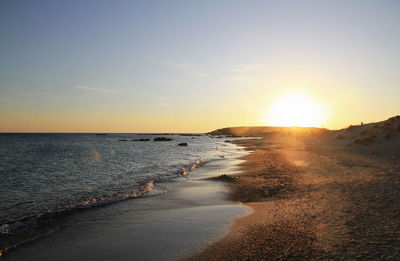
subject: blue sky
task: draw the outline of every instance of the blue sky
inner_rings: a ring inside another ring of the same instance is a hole
[[[400,112],[398,100],[400,96],[399,80],[400,56],[398,45],[400,41],[400,2],[395,1],[116,1],[11,1],[0,1],[0,131],[205,131],[226,126],[269,124],[265,115],[269,105],[285,93],[294,91],[306,93],[327,109],[327,117],[323,127],[338,128],[354,123],[381,120]]]

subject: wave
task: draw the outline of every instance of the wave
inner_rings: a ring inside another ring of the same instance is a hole
[[[15,222],[1,225],[0,230],[0,235],[9,234],[15,233],[14,232],[19,229],[24,229],[30,226],[35,226],[41,223],[45,220],[49,219],[53,219],[58,216],[63,215],[69,214],[75,211],[79,211],[85,209],[94,208],[92,207],[102,206],[123,201],[129,199],[144,197],[148,193],[153,191],[155,181],[151,180],[143,184],[137,191],[127,193],[123,193],[116,195],[112,197],[106,197],[94,198],[90,200],[85,201],[80,205],[76,205],[72,207],[66,207],[62,209],[55,211],[49,211],[35,216],[24,218]]]
[[[184,167],[178,172],[178,176],[187,176],[188,173],[193,170],[199,167],[200,167],[204,166],[206,162],[205,161],[203,158],[201,158],[197,160],[193,162],[193,163],[186,167]]]
[[[89,200],[84,201],[80,204],[72,206],[60,208],[54,211],[47,211],[34,216],[26,217],[16,221],[0,225],[0,256],[8,251],[21,245],[49,235],[59,230],[66,225],[68,218],[72,215],[90,209],[124,201],[130,199],[142,198],[148,196],[155,196],[167,192],[167,189],[158,185],[156,186],[156,182],[163,182],[160,180],[157,179],[140,182],[137,190],[112,196],[94,198]],[[199,167],[204,166],[206,162],[203,158],[201,158],[182,168],[177,172],[178,176],[187,176],[189,172]],[[154,188],[156,187],[157,193],[154,193]]]
[[[112,197],[105,197],[95,198],[82,202],[81,204],[70,207],[66,207],[53,211],[49,211],[33,216],[24,218],[17,221],[0,225],[0,256],[11,249],[41,237],[46,236],[55,232],[65,225],[64,222],[69,216],[95,207],[104,206],[130,199],[144,197],[154,189],[154,181],[150,180],[142,183],[138,190],[131,192],[118,194]],[[161,190],[157,195],[166,192],[166,190]]]
[[[123,201],[129,199],[144,197],[146,193],[148,193],[152,191],[154,187],[154,181],[152,180],[150,181],[149,181],[137,191],[126,193],[116,195],[118,196],[110,197],[103,197],[96,199],[95,197],[94,199],[83,202],[82,206],[86,208],[91,208],[93,207],[106,205]]]

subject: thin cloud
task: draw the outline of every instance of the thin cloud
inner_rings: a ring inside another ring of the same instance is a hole
[[[38,97],[46,99],[62,99],[65,97],[58,95],[60,94],[48,92],[42,91],[33,91],[31,92],[22,92],[18,93],[18,95],[30,97],[34,97],[34,99],[37,99]]]
[[[161,96],[157,96],[155,97],[151,97],[155,100],[158,101],[158,105],[168,107],[173,106],[174,104],[169,102],[169,97]]]
[[[108,89],[102,88],[100,88],[88,86],[79,85],[81,86],[74,86],[75,89],[85,90],[89,91],[93,91],[105,93],[119,93],[119,91],[115,90]]]
[[[32,92],[32,94],[43,96],[56,96],[58,95],[54,93],[44,92]]]
[[[159,105],[167,107],[173,106],[173,104],[171,103],[162,102],[160,103],[159,104]]]
[[[168,100],[169,98],[168,97],[158,96],[157,97],[153,97],[153,99],[160,100]]]
[[[180,62],[179,62],[168,60],[164,60],[162,61],[158,61],[158,63],[177,69],[181,70],[185,73],[185,77],[192,78],[205,78],[209,76],[209,75],[202,70],[200,70],[197,68],[199,67],[192,63]]]
[[[152,97],[152,99],[156,100],[156,103],[161,106],[169,107],[174,105],[174,104],[170,102],[169,97],[161,96],[155,96],[157,97]]]
[[[204,78],[208,77],[208,74],[200,72],[194,72],[188,75],[189,77],[198,78]]]
[[[169,66],[176,68],[183,69],[188,68],[188,64],[186,63],[179,63],[171,61],[163,61],[162,63]]]
[[[101,75],[97,77],[100,79],[105,80],[115,80],[115,78],[105,75]]]
[[[22,92],[18,93],[21,95],[25,95],[32,96],[30,95],[46,96],[55,96],[58,94],[53,93],[38,91],[34,91],[30,92]]]
[[[220,82],[238,83],[242,83],[250,81],[249,80],[248,78],[235,76],[236,77],[232,77],[224,78],[220,79]]]
[[[248,112],[266,112],[266,109],[265,108],[255,107],[249,104],[243,104],[244,107],[246,107]]]
[[[259,64],[246,64],[248,65],[244,65],[238,66],[230,71],[233,71],[231,72],[242,73],[259,72],[263,69],[263,66]]]

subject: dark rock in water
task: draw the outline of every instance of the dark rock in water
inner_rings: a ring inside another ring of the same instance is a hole
[[[178,146],[188,146],[188,144],[186,143],[179,143]]]
[[[163,137],[158,137],[153,139],[155,140],[153,141],[171,141],[174,139]]]
[[[150,139],[133,139],[130,141],[150,141]]]
[[[119,141],[129,141],[126,139],[119,139]]]
[[[136,135],[150,135],[154,136],[167,135],[179,135],[175,133],[139,133]]]
[[[224,174],[219,176],[211,179],[216,180],[230,183],[235,182],[237,181],[238,177],[232,177]]]
[[[226,140],[223,142],[227,142],[227,143],[232,141],[230,140]]]

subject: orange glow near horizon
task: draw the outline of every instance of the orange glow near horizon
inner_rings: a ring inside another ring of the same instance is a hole
[[[322,124],[325,118],[325,114],[323,108],[307,96],[305,94],[297,93],[294,93],[281,97],[276,103],[272,105],[268,112],[266,121],[267,125],[272,126],[276,126],[289,127],[293,126],[306,127],[321,127]]]

